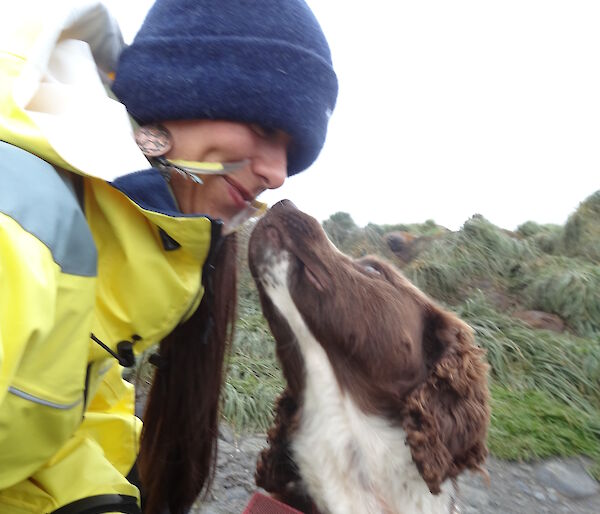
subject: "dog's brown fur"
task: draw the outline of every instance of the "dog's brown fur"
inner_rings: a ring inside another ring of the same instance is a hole
[[[487,454],[485,440],[489,420],[487,368],[482,350],[474,344],[472,330],[454,315],[442,309],[414,286],[395,268],[373,256],[356,260],[338,252],[330,243],[316,220],[299,211],[288,201],[274,207],[258,224],[250,240],[249,257],[251,269],[257,281],[263,309],[277,343],[277,351],[288,386],[277,403],[275,424],[268,434],[270,447],[261,453],[256,472],[257,484],[288,502],[306,510],[310,502],[290,451],[290,444],[303,409],[304,365],[295,337],[286,321],[263,290],[264,264],[271,249],[284,250],[294,256],[287,283],[292,298],[307,326],[326,352],[340,388],[350,396],[363,412],[385,418],[405,431],[413,460],[432,494],[438,494],[442,482],[457,475],[465,469],[480,470]]]

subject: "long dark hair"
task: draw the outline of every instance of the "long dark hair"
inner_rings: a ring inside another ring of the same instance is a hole
[[[224,239],[220,247],[212,250],[203,272],[204,296],[196,312],[160,343],[160,357],[145,411],[138,464],[144,495],[144,513],[158,514],[167,510],[172,514],[183,514],[188,510],[200,493],[207,493],[213,480],[215,471],[220,397],[222,386],[224,362],[231,343],[236,312],[236,263],[237,245],[234,233]]]

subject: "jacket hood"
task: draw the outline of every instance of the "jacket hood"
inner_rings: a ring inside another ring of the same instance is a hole
[[[119,182],[119,178],[149,170],[150,164],[135,142],[132,125],[125,106],[112,97],[108,84],[121,52],[125,46],[117,23],[101,3],[87,0],[60,0],[54,3],[43,0],[21,0],[17,7],[11,7],[10,20],[0,32],[0,139],[35,155],[56,166],[82,175],[107,181],[133,201],[143,215],[175,237],[183,245],[195,223],[189,220],[203,215],[184,216],[176,206],[165,211],[160,200],[162,194],[138,194],[138,189],[148,191],[147,179],[154,177],[153,186],[167,191],[166,183],[155,173],[148,173],[134,180]],[[256,214],[260,215],[267,205],[257,203]],[[140,196],[145,200],[140,206]],[[238,225],[227,228],[232,231]]]
[[[5,23],[0,34],[0,139],[20,147],[55,165],[77,173],[111,181],[120,176],[148,168],[149,163],[135,143],[128,115],[124,106],[109,96],[102,78],[113,71],[124,44],[118,25],[101,3],[89,1],[82,2],[22,0],[10,8],[10,23]]]

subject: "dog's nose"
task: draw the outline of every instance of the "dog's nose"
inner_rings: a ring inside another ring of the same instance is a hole
[[[283,210],[298,210],[298,209],[292,201],[288,199],[283,199],[272,206],[272,209]]]

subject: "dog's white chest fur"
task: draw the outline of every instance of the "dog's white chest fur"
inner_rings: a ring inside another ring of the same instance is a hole
[[[305,324],[287,289],[288,261],[284,252],[273,259],[263,283],[266,292],[294,331],[305,363],[306,375],[302,417],[292,445],[295,460],[308,490],[320,511],[325,514],[447,514],[450,503],[449,484],[444,484],[439,495],[431,494],[412,460],[403,430],[393,426],[385,419],[363,413],[349,396],[340,389],[327,355]]]

